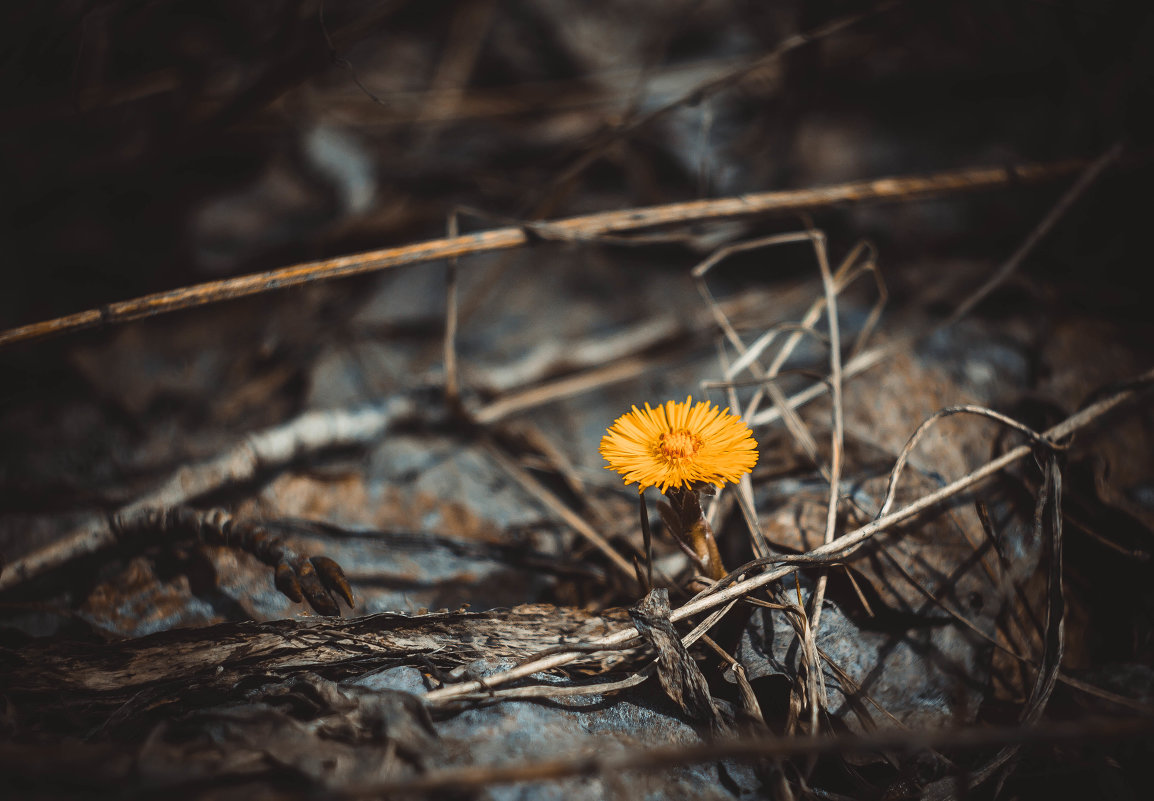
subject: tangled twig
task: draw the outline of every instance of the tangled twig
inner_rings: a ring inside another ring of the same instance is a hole
[[[835,540],[796,557],[777,557],[763,561],[772,565],[763,572],[710,593],[704,593],[673,611],[669,620],[676,622],[742,598],[751,592],[799,570],[803,566],[821,566],[845,559],[868,540],[967,490],[1032,453],[1033,445],[1023,444],[1009,451],[968,474],[904,507],[881,517]],[[464,695],[479,692],[544,671],[564,666],[579,656],[577,652],[564,652],[524,663],[500,674],[488,677],[484,682],[465,682],[429,692],[425,697],[426,702],[436,704]],[[1154,381],[1154,368],[1141,375],[1124,389],[1085,408],[1042,434],[1048,440],[1061,440],[1088,426],[1122,405],[1135,400],[1146,385]],[[591,643],[611,648],[637,636],[636,629],[631,627],[620,629]]]

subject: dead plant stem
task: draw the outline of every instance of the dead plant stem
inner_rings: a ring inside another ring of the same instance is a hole
[[[594,239],[602,235],[673,224],[816,209],[844,203],[890,200],[913,201],[941,195],[1059,179],[1081,169],[1086,163],[1080,159],[1057,162],[993,168],[974,168],[915,176],[891,177],[813,189],[787,190],[598,213],[543,223],[531,223],[318,261],[166,291],[106,305],[67,316],[0,331],[0,348],[105,325],[111,325],[310,283],[370,273],[400,266],[522,247],[537,239],[576,241]]]
[[[804,566],[815,566],[843,559],[859,546],[874,536],[915,517],[924,511],[972,487],[1030,454],[1034,446],[1027,444],[1017,447],[953,482],[896,511],[875,520],[831,542],[755,576],[736,583],[717,592],[694,599],[672,612],[670,619],[675,622],[727,603],[795,572]],[[565,665],[580,656],[581,652],[566,652],[526,662],[506,672],[488,677],[484,682],[472,681],[445,687],[426,694],[425,701],[436,704],[458,696],[486,690],[492,687]],[[1129,387],[1089,406],[1043,433],[1048,440],[1061,440],[1094,422],[1119,406],[1137,399],[1140,389],[1136,386],[1154,381],[1154,368],[1138,377]],[[638,636],[634,627],[627,627],[601,638],[593,645],[613,646]]]

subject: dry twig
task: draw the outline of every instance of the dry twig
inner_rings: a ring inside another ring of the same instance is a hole
[[[95,514],[89,522],[49,545],[13,561],[0,572],[0,590],[25,581],[77,557],[113,545],[118,539],[116,519],[133,519],[144,512],[174,508],[214,491],[251,481],[263,472],[280,468],[308,455],[337,448],[361,446],[377,441],[395,420],[411,413],[414,408],[410,398],[399,396],[383,403],[352,410],[312,411],[281,425],[247,435],[241,442],[213,459],[176,470],[161,486],[111,515]]]
[[[0,348],[105,325],[118,324],[183,309],[192,308],[314,282],[365,274],[408,264],[416,264],[525,246],[535,239],[583,241],[609,234],[672,224],[817,209],[845,203],[889,200],[912,201],[947,194],[1053,180],[1069,175],[1085,165],[1080,159],[1000,168],[976,168],[917,176],[893,177],[813,189],[779,191],[594,214],[541,223],[533,223],[324,260],[162,292],[0,332]]]

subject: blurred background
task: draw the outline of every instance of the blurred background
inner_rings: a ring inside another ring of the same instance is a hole
[[[1044,428],[1072,412],[1097,389],[1150,368],[1154,330],[1143,280],[1150,267],[1150,144],[1154,126],[1154,16],[1143,4],[1108,0],[907,0],[903,2],[640,0],[267,0],[65,0],[8,5],[0,13],[1,330],[194,283],[444,236],[455,210],[465,231],[610,210],[959,169],[1094,158],[1120,143],[1124,151],[1005,283],[965,320],[919,341],[907,355],[853,384],[846,413],[852,481],[877,480],[922,418],[951,402],[984,403]],[[595,448],[606,426],[633,404],[702,395],[727,406],[725,392],[700,387],[720,375],[717,328],[688,271],[724,244],[813,225],[825,232],[834,265],[867,239],[888,291],[875,336],[886,342],[939,324],[1018,247],[1073,180],[1067,179],[936,198],[670,226],[629,242],[547,243],[461,260],[459,352],[464,406],[500,428],[503,446],[626,554],[639,554],[635,493],[603,470]],[[443,385],[446,264],[431,263],[265,295],[0,350],[0,551],[9,563],[138,498],[179,468],[215,456],[248,434],[310,411],[344,409]],[[637,600],[606,559],[498,467],[470,431],[429,423],[354,453],[327,454],[202,501],[263,520],[345,565],[357,594],[356,613],[544,602],[599,608]],[[1122,695],[1154,700],[1154,599],[1149,564],[1154,503],[1154,420],[1147,409],[1128,427],[1099,435],[1068,474],[1068,670]],[[118,549],[0,594],[4,643],[53,634],[110,640],[186,626],[308,614],[273,589],[268,568],[234,549],[189,544]],[[951,663],[940,686],[918,658],[888,667],[871,691],[916,726],[1007,719],[1022,690],[979,644],[934,640]],[[788,247],[735,255],[710,273],[710,288],[744,334],[796,319],[821,292],[812,250]],[[823,481],[779,424],[754,429],[762,446],[756,507],[771,540],[788,551],[814,547],[823,525]],[[914,461],[931,487],[979,465],[999,443],[993,428],[957,427]],[[1038,592],[1038,547],[1028,539],[1034,479],[1021,477],[990,506],[1022,567],[1014,579]],[[940,547],[953,529],[906,552],[921,579],[947,593],[969,552]],[[923,600],[875,564],[858,577],[875,606],[913,615]],[[846,345],[866,328],[880,293],[866,280],[838,299]],[[993,632],[1017,602],[981,581],[956,593]],[[842,643],[869,640],[852,587],[829,590],[846,619],[830,627]],[[739,514],[728,506],[719,527],[729,565],[750,558]],[[756,680],[767,710],[784,705],[777,666]],[[1078,764],[1088,788],[1118,775],[1097,757]],[[807,417],[825,448],[830,410],[819,403]],[[809,346],[790,365],[824,368],[822,349]],[[1067,690],[1062,715],[1097,704]],[[858,667],[869,675],[889,651],[878,645]],[[927,703],[911,701],[911,682],[925,680]],[[666,568],[678,571],[676,547],[662,542]]]
[[[7,290],[0,297],[0,320],[7,327],[187,283],[442,235],[450,209],[466,205],[499,219],[527,219],[951,168],[1092,155],[1122,137],[1147,142],[1152,95],[1151,15],[1139,4],[1090,0],[987,2],[565,2],[355,2],[75,2],[16,6],[3,12],[2,137]],[[1031,197],[1020,193],[999,202],[908,210],[908,221],[853,215],[854,233],[868,234],[894,256],[896,245],[961,255],[1013,242]],[[1117,268],[1142,203],[1114,204],[1102,215],[1113,227],[1070,239],[1093,239],[1108,254],[1099,268]],[[759,61],[785,41],[845,21],[839,32],[773,60]],[[1055,279],[1078,274],[1077,253],[1064,246],[1051,252],[1071,254],[1046,270]]]

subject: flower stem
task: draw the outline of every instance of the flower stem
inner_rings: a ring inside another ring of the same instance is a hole
[[[680,529],[678,533],[681,539],[688,541],[710,578],[716,580],[725,576],[727,572],[723,565],[711,527],[706,519],[701,506],[698,491],[692,487],[671,487],[666,490],[665,494],[673,510]]]

